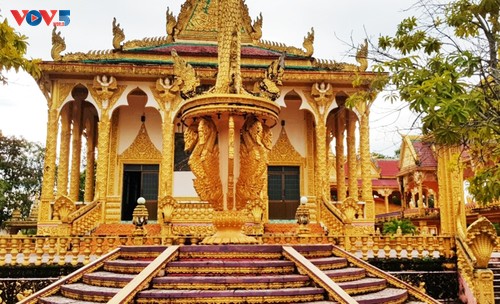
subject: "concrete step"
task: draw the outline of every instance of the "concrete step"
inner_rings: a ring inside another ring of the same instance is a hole
[[[109,272],[129,274],[137,274],[141,272],[146,266],[150,264],[151,261],[147,260],[117,259],[113,260],[104,262],[104,270]]]
[[[365,269],[361,268],[353,267],[347,267],[345,268],[329,270],[324,271],[325,274],[329,276],[332,280],[336,282],[351,281],[358,280],[363,278],[367,275]]]
[[[326,270],[337,269],[347,267],[347,260],[344,258],[332,256],[330,257],[314,258],[310,258],[309,261],[322,270]]]
[[[50,297],[45,297],[38,299],[38,303],[43,304],[92,304],[101,303],[103,302],[98,302],[84,301],[66,298],[67,297],[57,296],[48,296]]]
[[[271,303],[271,299],[275,303],[295,303],[316,301],[320,301],[324,300],[324,291],[322,288],[310,287],[302,288],[272,289],[248,290],[182,290],[160,289],[150,289],[139,292],[136,297],[136,303],[184,303],[191,301],[198,304],[205,303]]]
[[[360,304],[375,304],[396,303],[400,303],[404,302],[408,298],[408,294],[405,289],[387,288],[378,292],[359,295],[353,296],[354,300],[355,300]]]
[[[201,290],[218,290],[241,289],[273,289],[292,288],[305,287],[310,284],[310,280],[308,276],[295,274],[289,275],[268,275],[228,276],[165,276],[153,278],[152,287],[158,289],[183,289],[192,290],[196,289]]]
[[[349,294],[352,295],[364,293],[380,291],[387,287],[387,283],[386,279],[378,278],[367,277],[362,279],[352,281],[340,282],[339,281],[338,285]]]
[[[84,301],[97,302],[106,302],[110,300],[121,288],[104,287],[98,286],[94,286],[82,283],[74,283],[74,284],[61,285],[61,295],[67,298]]]
[[[97,271],[90,273],[84,274],[82,278],[83,283],[90,285],[106,287],[110,287],[121,288],[131,281],[136,275],[136,274],[117,273],[104,271]]]
[[[295,265],[293,262],[284,260],[248,260],[250,259],[234,260],[223,259],[217,260],[189,260],[173,261],[167,264],[165,270],[167,274],[190,274],[194,273],[198,275],[227,275],[264,274],[292,274],[295,269]]]

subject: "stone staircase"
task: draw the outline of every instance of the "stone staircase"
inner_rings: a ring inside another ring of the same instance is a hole
[[[378,270],[382,275],[377,277],[370,267],[360,261],[355,262],[366,267],[353,266],[353,256],[340,256],[346,252],[332,245],[294,245],[293,247],[277,245],[204,245],[200,246],[138,246],[122,247],[84,267],[73,274],[36,293],[19,303],[67,304],[72,303],[262,303],[432,303],[439,303],[414,288]]]

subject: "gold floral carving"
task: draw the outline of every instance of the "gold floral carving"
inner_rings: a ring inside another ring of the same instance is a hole
[[[71,213],[76,211],[76,206],[74,202],[68,197],[63,195],[60,195],[54,202],[52,218],[54,220],[60,220],[63,222],[67,222]]]
[[[174,225],[172,228],[172,232],[176,235],[191,235],[198,236],[211,235],[215,233],[215,231],[214,227],[210,224],[206,225]]]
[[[213,214],[213,209],[208,203],[204,202],[180,201],[176,201],[173,213],[173,217],[172,221],[179,224],[182,223],[193,223],[197,224],[204,223],[211,223],[212,218]]]
[[[312,86],[311,90],[311,94],[315,102],[312,106],[315,111],[323,117],[326,111],[333,101],[333,91],[332,87],[330,83],[321,82],[320,84],[316,83]]]
[[[215,125],[211,118],[200,118],[199,123],[194,124],[187,128],[184,134],[185,146],[185,151],[192,151],[188,163],[192,171],[196,178],[194,181],[194,186],[201,200],[208,201],[215,210],[223,210],[223,198],[222,185],[219,172],[219,150],[217,142],[217,130]]]
[[[266,180],[268,160],[268,153],[271,149],[272,143],[272,133],[269,127],[264,124],[254,116],[250,116],[245,122],[241,130],[240,153],[240,173],[237,184],[236,191],[236,209],[239,210],[243,209],[249,200],[259,200],[262,196],[262,191]]]
[[[116,51],[117,50],[121,48],[121,44],[124,40],[125,39],[125,35],[123,30],[124,29],[120,28],[120,24],[116,22],[116,18],[113,18],[112,28],[113,36],[113,43],[112,41],[113,47]]]
[[[299,152],[297,152],[291,143],[286,132],[285,127],[282,127],[279,138],[273,147],[269,154],[268,158],[270,164],[302,164],[305,162],[305,158],[302,157]]]
[[[161,153],[155,146],[152,142],[148,134],[145,124],[142,124],[140,129],[136,137],[133,142],[119,157],[121,159],[132,159],[139,160],[137,159],[146,160],[161,160],[162,156]]]

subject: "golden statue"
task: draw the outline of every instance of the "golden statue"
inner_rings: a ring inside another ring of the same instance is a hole
[[[219,175],[219,154],[217,142],[217,130],[215,125],[211,118],[200,118],[198,125],[194,124],[187,128],[184,134],[185,146],[185,151],[192,151],[188,163],[192,171],[196,178],[194,181],[194,186],[201,200],[207,201],[212,204],[213,210],[223,210],[223,199],[222,186]]]
[[[125,40],[125,36],[124,32],[122,28],[120,28],[120,24],[116,22],[116,18],[113,18],[112,28],[113,36],[113,48],[116,50],[121,48],[121,43]]]
[[[66,49],[65,39],[61,36],[61,32],[60,31],[58,32],[56,31],[57,27],[55,25],[52,32],[52,43],[51,56],[53,60],[60,60],[62,57],[60,53]]]
[[[265,185],[266,179],[268,159],[268,153],[272,147],[272,143],[271,138],[272,134],[270,129],[254,116],[250,116],[245,122],[241,131],[240,154],[240,173],[236,189],[236,210],[242,210],[250,200],[257,200],[261,198],[262,191]]]

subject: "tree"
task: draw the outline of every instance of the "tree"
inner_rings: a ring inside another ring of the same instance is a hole
[[[397,89],[399,95],[390,94],[389,99],[400,98],[408,102],[411,110],[421,113],[423,135],[427,135],[438,145],[453,145],[465,148],[472,159],[475,175],[471,180],[470,191],[480,203],[484,204],[500,199],[500,74],[498,68],[500,33],[500,0],[458,0],[441,2],[437,0],[421,0],[413,7],[419,16],[406,18],[400,23],[394,36],[383,36],[379,38],[376,59],[378,63],[375,70],[389,70],[388,82]]]
[[[397,233],[398,232],[398,228],[400,229],[402,234],[412,234],[416,232],[416,226],[408,219],[394,219],[392,220],[383,224],[383,229],[382,233],[392,235]]]
[[[0,217],[0,226],[3,226],[5,220],[9,219],[13,210],[17,208],[20,210],[23,217],[28,217],[33,201],[40,195],[43,172],[43,164],[44,150],[42,146],[36,143],[30,142],[22,138],[11,137],[3,136],[0,131],[0,210],[2,210]]]
[[[41,73],[38,64],[39,60],[29,60],[25,58],[25,53],[26,55],[28,45],[27,41],[27,37],[15,31],[8,23],[6,17],[0,24],[0,80],[3,84],[7,84],[7,79],[3,72],[10,69],[14,69],[16,72],[20,69],[24,70],[30,74],[36,79],[40,79]],[[0,14],[0,20],[3,18]]]

